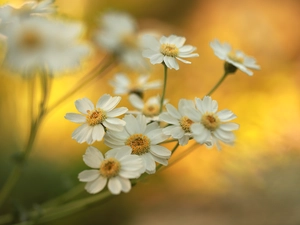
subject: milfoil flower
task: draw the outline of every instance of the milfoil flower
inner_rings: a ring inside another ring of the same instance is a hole
[[[3,35],[7,36],[6,43],[6,52],[3,63],[10,69],[19,73],[25,76],[29,76],[37,71],[46,71],[50,75],[57,75],[57,73],[65,72],[77,68],[80,64],[83,58],[89,54],[89,46],[80,42],[78,38],[82,35],[83,27],[78,23],[72,23],[55,20],[50,20],[46,18],[37,16],[14,22],[5,24],[9,29],[5,29],[1,30]]]
[[[225,68],[228,72],[232,73],[235,72],[236,68],[237,68],[244,72],[250,76],[252,76],[253,72],[247,68],[258,70],[260,69],[260,66],[256,64],[256,62],[255,58],[247,56],[241,51],[239,50],[233,51],[231,47],[228,43],[224,43],[222,44],[216,39],[211,42],[210,41],[210,45],[213,50],[215,55],[219,58],[225,61]]]
[[[121,12],[106,12],[99,20],[99,26],[98,30],[95,35],[95,40],[97,45],[98,45],[103,49],[113,54],[123,63],[129,67],[136,70],[145,70],[149,68],[146,61],[142,56],[142,41],[140,38],[136,21],[132,18],[129,14]]]
[[[147,125],[147,121],[144,115],[139,115],[136,118],[132,115],[126,115],[124,119],[126,123],[124,130],[120,132],[110,131],[107,132],[104,138],[106,145],[112,148],[118,148],[124,146],[129,146],[132,150],[132,154],[139,155],[143,160],[144,166],[147,173],[152,174],[156,172],[156,166],[155,162],[159,163],[166,166],[171,155],[171,151],[164,147],[158,144],[168,139],[168,135],[163,134],[162,130],[156,122],[151,123]]]
[[[139,96],[135,94],[131,94],[129,97],[129,100],[132,105],[138,110],[138,112],[144,115],[149,119],[148,122],[152,121],[156,121],[158,120],[158,116],[160,113],[160,108],[161,100],[160,96],[153,96],[147,99],[147,101],[145,101]],[[165,99],[164,99],[163,105],[167,104],[169,100]],[[127,113],[135,113],[131,111]]]
[[[176,59],[188,64],[192,63],[181,58],[187,58],[196,57],[200,56],[196,53],[191,53],[197,48],[190,45],[184,45],[186,38],[184,37],[180,37],[175,35],[171,35],[168,37],[162,36],[159,41],[155,37],[148,35],[144,35],[144,43],[147,43],[147,49],[143,51],[143,56],[150,59],[150,62],[153,64],[165,63],[168,68],[178,70],[179,66]]]
[[[140,75],[136,80],[132,82],[126,75],[126,74],[121,73],[117,73],[114,78],[114,79],[109,82],[114,88],[114,93],[119,95],[128,94],[134,93],[140,96],[143,96],[143,93],[147,90],[156,89],[160,88],[162,84],[161,81],[157,80],[156,81],[148,82],[148,80],[150,77],[150,75]]]
[[[191,126],[194,122],[191,118],[189,118],[185,112],[185,107],[190,107],[195,108],[194,103],[191,101],[184,99],[180,99],[179,103],[178,104],[178,110],[172,105],[171,104],[167,104],[166,106],[167,112],[163,112],[163,113],[159,115],[159,120],[163,121],[169,124],[168,125],[168,126],[163,129],[163,133],[167,135],[171,135],[173,138],[178,139],[180,145],[186,145],[192,136],[190,128]]]
[[[227,144],[232,145],[235,139],[235,136],[232,131],[238,129],[239,125],[235,123],[229,123],[227,122],[237,117],[229,110],[222,110],[217,113],[218,107],[218,103],[214,100],[212,100],[210,96],[205,96],[202,100],[198,98],[195,98],[195,104],[196,108],[190,106],[185,108],[185,112],[188,118],[195,122],[190,126],[193,138],[200,144],[205,144],[208,146],[216,145],[218,149],[222,149],[219,143],[219,140]]]
[[[143,166],[142,160],[139,156],[131,154],[131,148],[127,146],[111,150],[106,153],[104,158],[101,152],[97,149],[95,147],[89,146],[83,156],[83,161],[90,167],[94,169],[90,170],[85,170],[78,175],[79,180],[82,182],[87,182],[85,188],[89,193],[94,194],[99,192],[104,189],[107,183],[109,191],[113,194],[120,194],[121,191],[126,193],[130,191],[131,187],[131,183],[129,179],[138,178],[141,174]]]
[[[83,114],[71,113],[67,113],[64,117],[72,122],[82,124],[72,134],[72,139],[74,139],[79,143],[88,142],[86,143],[91,144],[97,141],[101,141],[105,133],[105,130],[122,131],[124,127],[126,122],[123,120],[116,118],[114,118],[123,114],[127,111],[126,107],[115,108],[120,101],[122,97],[111,97],[108,93],[100,97],[95,107],[93,103],[87,98],[80,99],[75,101],[75,105],[78,111]]]

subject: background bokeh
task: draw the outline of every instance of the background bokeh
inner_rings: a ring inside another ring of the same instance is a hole
[[[177,163],[152,176],[132,189],[130,193],[118,196],[101,205],[97,205],[82,212],[49,224],[112,224],[129,225],[166,224],[179,225],[184,224],[227,225],[295,225],[300,223],[300,130],[299,126],[300,114],[300,41],[300,2],[296,0],[246,0],[242,1],[232,0],[190,0],[186,1],[172,0],[127,0],[119,1],[75,0],[56,0],[58,11],[64,16],[74,20],[80,20],[87,25],[86,37],[90,37],[96,25],[96,20],[99,14],[108,9],[126,11],[136,18],[142,30],[158,30],[165,35],[175,34],[187,37],[187,43],[196,46],[200,57],[192,59],[192,65],[180,64],[180,71],[170,70],[166,96],[175,106],[180,98],[203,97],[223,74],[223,62],[216,58],[208,43],[215,38],[230,43],[234,48],[243,50],[247,54],[256,58],[262,70],[254,72],[254,76],[250,77],[240,71],[228,77],[212,97],[218,101],[220,109],[229,108],[239,117],[234,121],[240,124],[240,129],[236,132],[237,140],[233,147],[224,146],[222,151],[199,147]],[[120,67],[78,92],[56,110],[49,114],[42,126],[33,152],[23,171],[23,175],[4,212],[14,207],[24,211],[65,191],[78,183],[77,174],[86,168],[81,158],[88,145],[75,143],[71,138],[71,132],[78,126],[64,119],[66,112],[75,112],[74,100],[87,96],[95,102],[103,93],[112,93],[113,89],[107,84],[115,72],[119,72]],[[10,76],[2,69],[0,77],[1,86],[0,91],[0,184],[2,185],[12,167],[14,155],[21,149],[27,136],[28,124],[26,95],[28,86],[19,76]],[[101,52],[83,64],[81,71],[58,78],[54,81],[50,102],[54,101],[87,72],[97,59],[102,57]],[[156,64],[153,68],[153,79],[161,79],[163,72],[163,67]],[[18,4],[23,1],[0,1]],[[177,155],[184,151],[186,147],[178,149]],[[95,144],[101,149],[106,149],[103,144]],[[129,106],[125,97],[122,103]],[[133,78],[137,74],[130,74]]]

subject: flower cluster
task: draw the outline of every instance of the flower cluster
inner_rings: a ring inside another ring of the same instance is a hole
[[[166,97],[167,75],[168,69],[179,70],[178,60],[186,64],[192,64],[186,59],[198,57],[197,48],[191,45],[185,45],[186,38],[178,35],[162,36],[158,39],[150,34],[140,35],[136,21],[127,13],[109,12],[99,17],[99,25],[94,37],[94,47],[107,53],[109,60],[100,63],[83,79],[85,84],[114,65],[120,63],[124,64],[135,71],[143,70],[139,76],[133,79],[120,70],[109,83],[114,89],[114,95],[127,95],[132,108],[120,107],[121,97],[103,93],[95,105],[90,99],[85,97],[75,101],[75,106],[79,113],[66,113],[65,118],[70,121],[81,125],[70,135],[76,142],[89,144],[82,160],[92,169],[81,172],[78,177],[81,182],[86,182],[85,189],[92,194],[100,192],[107,186],[112,195],[130,191],[133,179],[139,179],[142,174],[154,174],[161,165],[168,166],[169,160],[178,147],[187,145],[191,142],[219,149],[225,144],[232,145],[236,139],[233,131],[238,129],[239,125],[230,121],[236,118],[235,114],[228,109],[218,110],[218,103],[209,96],[217,88],[221,81],[205,96],[192,99],[180,98],[177,107],[173,106]],[[42,81],[43,98],[37,118],[33,118],[34,124],[30,138],[34,140],[37,128],[49,108],[45,107],[48,94],[49,83],[47,79],[67,71],[77,68],[85,57],[89,55],[92,42],[80,40],[83,30],[83,25],[79,23],[60,20],[54,16],[56,9],[52,0],[46,0],[37,2],[28,2],[17,8],[7,5],[0,8],[0,26],[1,42],[5,43],[6,49],[3,65],[29,79],[39,74]],[[228,43],[221,44],[217,39],[210,43],[215,55],[225,61],[225,72],[221,82],[228,75],[239,69],[249,75],[254,73],[249,69],[260,69],[254,58],[246,56],[242,51],[233,51]],[[164,69],[164,79],[160,80],[150,81],[151,75],[150,70],[151,64],[161,64]],[[61,103],[83,85],[79,82],[70,93],[57,102],[55,106]],[[100,141],[104,143],[108,149],[99,150],[92,145]],[[160,92],[149,97],[145,94],[149,90]],[[167,143],[176,143],[175,148],[169,149]]]

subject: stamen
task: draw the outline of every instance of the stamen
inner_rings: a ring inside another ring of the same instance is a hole
[[[191,132],[190,129],[190,127],[194,122],[187,117],[185,116],[181,118],[179,122],[182,128],[185,132]]]
[[[172,44],[171,44],[165,43],[167,44],[162,44],[160,47],[160,51],[163,55],[167,56],[174,57],[178,56],[179,50],[176,45]]]
[[[232,51],[227,54],[228,58],[235,62],[243,64],[244,60],[244,58],[243,57],[239,57]]]
[[[34,50],[40,47],[41,43],[41,38],[39,34],[33,29],[26,29],[28,30],[24,30],[20,38],[19,43],[20,47],[26,50]]]
[[[107,117],[106,118],[106,113],[102,110],[100,108],[96,108],[98,109],[95,109],[91,111],[89,110],[87,111],[88,115],[86,117],[87,122],[90,126],[94,126],[103,122]]]
[[[103,176],[107,178],[110,178],[115,176],[118,175],[119,172],[121,167],[120,162],[114,158],[110,158],[103,161],[100,167],[99,173]]]
[[[144,115],[150,117],[157,116],[159,114],[160,106],[157,104],[145,104],[142,111]]]
[[[130,136],[125,143],[127,145],[131,147],[132,149],[132,154],[141,155],[146,153],[149,152],[150,148],[150,139],[146,136],[142,134],[134,134]]]
[[[220,120],[217,115],[216,115],[213,113],[205,113],[202,117],[201,122],[208,130],[212,131],[216,130],[219,126],[220,124]]]

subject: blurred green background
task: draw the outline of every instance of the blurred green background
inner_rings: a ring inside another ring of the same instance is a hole
[[[150,224],[229,225],[293,225],[300,224],[300,127],[300,100],[299,96],[300,72],[300,2],[296,0],[246,0],[242,1],[232,0],[190,0],[186,1],[172,0],[122,0],[99,1],[93,0],[55,0],[60,14],[75,20],[80,20],[87,25],[87,37],[91,37],[99,14],[110,8],[127,12],[137,19],[141,30],[157,29],[164,35],[174,34],[187,37],[187,43],[196,46],[200,57],[192,59],[192,65],[180,64],[180,71],[170,70],[166,96],[174,106],[180,98],[203,97],[223,74],[223,62],[216,58],[208,43],[215,38],[231,43],[234,48],[240,49],[250,56],[254,56],[261,67],[261,71],[254,71],[254,76],[250,77],[240,71],[226,79],[224,84],[211,96],[219,102],[219,109],[229,108],[239,117],[234,121],[240,124],[240,129],[236,132],[237,140],[234,147],[224,147],[222,151],[200,147],[176,164],[152,176],[132,189],[128,194],[122,194],[101,205],[97,205],[79,213],[48,224],[95,224],[146,225]],[[87,144],[79,144],[71,138],[71,133],[78,126],[64,119],[66,112],[76,112],[74,100],[88,96],[94,103],[104,93],[113,93],[113,89],[106,84],[119,69],[115,69],[112,73],[94,82],[75,94],[56,110],[49,114],[42,126],[33,152],[23,171],[23,175],[2,213],[8,212],[12,209],[23,212],[67,190],[78,183],[77,176],[80,171],[87,169],[82,160]],[[1,70],[0,81],[0,122],[0,181],[1,187],[13,166],[13,159],[26,140],[29,121],[27,119],[27,82],[16,76],[9,76]],[[50,103],[66,92],[67,87],[71,87],[102,56],[101,52],[84,63],[81,71],[54,80]],[[156,65],[153,69],[153,79],[162,79],[163,67]],[[107,148],[101,142],[94,145],[103,151]],[[2,4],[9,3],[19,4],[23,1],[0,1]],[[129,106],[125,97],[121,103]],[[178,149],[178,154],[188,147]]]

